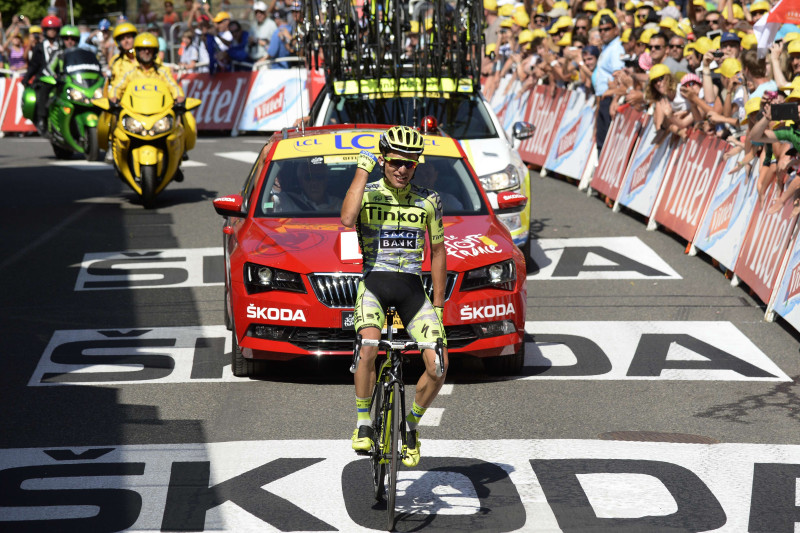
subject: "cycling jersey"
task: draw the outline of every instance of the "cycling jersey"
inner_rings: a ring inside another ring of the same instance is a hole
[[[396,189],[387,185],[384,179],[366,185],[356,226],[363,257],[363,270],[365,274],[373,271],[396,272],[420,274],[422,265],[426,229],[432,246],[444,241],[441,198],[435,191],[409,184],[402,189]]]

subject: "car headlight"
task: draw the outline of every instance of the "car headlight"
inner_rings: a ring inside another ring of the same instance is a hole
[[[497,214],[498,218],[509,231],[512,232],[522,229],[522,221],[521,217],[519,213],[512,213],[510,214]]]
[[[143,124],[137,120],[129,116],[127,116],[122,119],[123,128],[127,131],[134,134],[142,134],[145,129]]]
[[[170,130],[172,128],[173,120],[171,116],[166,116],[156,121],[151,131],[154,134],[160,134]]]
[[[99,88],[95,90],[93,97],[93,99],[98,99],[103,98],[103,90]]]
[[[504,261],[465,272],[461,287],[461,291],[480,289],[478,288],[491,287],[506,290],[513,290],[516,282],[516,268],[513,259]]]
[[[520,186],[520,181],[518,172],[515,166],[509,165],[502,171],[482,176],[479,179],[485,191],[490,192],[498,191],[516,188]]]
[[[67,90],[68,97],[73,101],[83,103],[90,103],[89,99],[79,90],[75,88],[71,88]]]
[[[307,292],[300,275],[296,273],[267,266],[250,263],[246,263],[244,269],[244,281],[248,294],[264,292],[271,290],[282,290],[303,293]]]

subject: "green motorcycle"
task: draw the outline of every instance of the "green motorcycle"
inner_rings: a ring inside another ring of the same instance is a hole
[[[52,85],[45,132],[39,132],[50,140],[55,156],[59,159],[66,159],[76,152],[84,155],[88,161],[100,160],[97,133],[97,128],[99,115],[98,109],[91,103],[91,99],[102,98],[105,79],[102,74],[100,65],[95,55],[90,51],[78,48],[67,50],[62,59],[61,67],[62,76],[58,79],[53,76],[41,76],[37,82]],[[36,93],[32,87],[27,87],[23,94],[23,117],[34,121]]]

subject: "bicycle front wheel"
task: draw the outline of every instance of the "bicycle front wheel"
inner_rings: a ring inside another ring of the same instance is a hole
[[[394,530],[395,520],[395,509],[396,487],[397,474],[400,463],[400,457],[402,452],[400,448],[400,422],[404,416],[401,411],[400,394],[400,388],[398,383],[392,384],[391,398],[390,431],[390,458],[388,464],[388,475],[386,491],[387,495],[387,521],[388,531]]]
[[[383,500],[385,489],[384,479],[385,473],[385,463],[383,460],[383,437],[385,425],[384,410],[384,390],[382,382],[378,382],[375,387],[372,402],[370,415],[375,441],[373,445],[370,461],[374,492],[374,496],[377,501]]]

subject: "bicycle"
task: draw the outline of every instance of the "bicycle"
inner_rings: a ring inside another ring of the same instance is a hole
[[[400,422],[405,420],[405,394],[403,378],[403,363],[409,361],[405,353],[412,350],[433,349],[436,354],[436,376],[441,377],[444,371],[444,343],[440,337],[433,343],[419,343],[411,341],[393,341],[393,326],[396,310],[393,306],[386,309],[387,339],[364,339],[357,333],[354,349],[353,361],[350,368],[351,373],[355,374],[360,360],[361,346],[375,346],[385,351],[385,359],[376,358],[376,366],[380,364],[372,397],[370,416],[375,438],[374,446],[367,452],[357,452],[361,455],[369,456],[375,500],[380,501],[386,494],[387,504],[387,524],[389,532],[394,529],[395,515],[396,482],[398,469],[407,440],[406,424]]]

